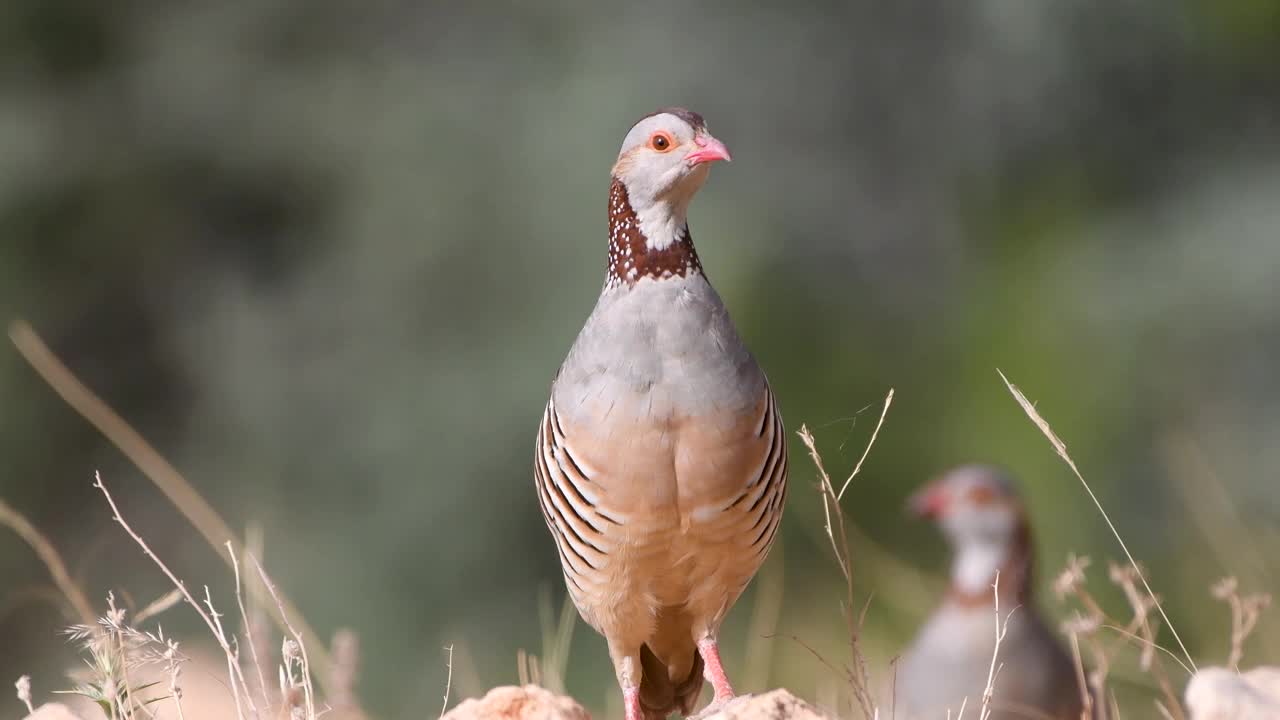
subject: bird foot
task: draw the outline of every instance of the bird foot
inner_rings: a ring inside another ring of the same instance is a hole
[[[734,692],[725,672],[719,655],[717,641],[711,638],[706,638],[697,643],[699,651],[704,661],[704,677],[712,686],[714,693],[713,705],[722,705],[734,698]]]
[[[645,720],[640,701],[639,686],[628,688],[623,688],[624,708],[625,720]]]

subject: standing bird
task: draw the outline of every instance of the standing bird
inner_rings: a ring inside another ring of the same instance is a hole
[[[995,679],[991,718],[998,720],[1028,719],[1081,720],[1082,697],[1074,665],[1038,612],[1032,598],[1033,549],[1028,518],[1010,478],[998,469],[980,464],[956,467],[914,494],[908,504],[915,514],[935,521],[953,549],[950,584],[942,604],[926,622],[900,664],[896,680],[896,707],[898,718],[942,718],[959,711],[962,701],[973,709],[982,702],[995,642],[994,586],[998,580],[1001,623],[1011,611],[997,661],[1002,667]]]
[[[671,107],[642,118],[626,135],[613,170],[608,202],[609,233],[607,271],[600,297],[556,376],[536,441],[535,482],[542,511],[557,546],[568,591],[584,620],[604,636],[623,694],[627,720],[649,720],[692,711],[705,678],[713,687],[716,708],[734,697],[717,649],[717,632],[726,614],[765,559],[780,523],[786,488],[787,458],[784,428],[764,373],[741,341],[718,294],[705,277],[685,219],[691,199],[708,177],[711,162],[731,160],[727,147],[709,133],[701,115]]]

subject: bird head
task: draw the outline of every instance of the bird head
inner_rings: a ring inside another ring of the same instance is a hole
[[[953,551],[950,598],[963,603],[987,603],[992,599],[991,588],[998,578],[1001,595],[1025,603],[1031,596],[1033,553],[1030,525],[1023,504],[1009,476],[998,468],[986,465],[966,465],[951,469],[916,492],[909,500],[909,508],[918,516],[933,520],[945,535]]]
[[[689,201],[707,179],[711,162],[731,160],[730,153],[723,143],[710,134],[700,114],[681,108],[666,108],[642,118],[627,133],[612,171],[613,177],[625,186],[630,203],[652,248],[661,249],[681,237]]]
[[[954,547],[969,545],[1009,545],[1015,541],[1023,516],[1022,504],[1010,478],[998,468],[984,465],[966,465],[951,469],[913,494],[908,502],[910,510],[919,517],[935,521]]]
[[[990,465],[962,465],[944,473],[911,496],[908,505],[919,517],[933,520],[951,545],[954,556],[951,566],[951,595],[964,601],[987,602],[991,596],[991,585],[999,573],[1001,594],[1023,601],[1030,597],[1032,578],[1032,538],[1026,512],[1009,475]]]

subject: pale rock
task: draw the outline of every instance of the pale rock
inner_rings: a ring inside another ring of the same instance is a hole
[[[505,686],[492,689],[482,698],[465,700],[443,716],[442,720],[590,720],[590,714],[572,699],[560,696],[536,685],[527,685],[522,687]]]
[[[1208,667],[1199,671],[1188,684],[1185,695],[1187,707],[1192,720],[1274,720],[1280,717],[1280,667],[1259,667],[1244,673],[1238,673],[1222,667]]]

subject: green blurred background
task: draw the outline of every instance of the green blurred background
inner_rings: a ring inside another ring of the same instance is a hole
[[[0,316],[27,318],[72,368],[174,462],[234,527],[262,526],[268,567],[323,635],[351,626],[363,644],[362,697],[379,717],[414,717],[438,705],[446,674],[443,645],[457,644],[454,696],[516,681],[516,650],[540,652],[539,593],[563,601],[560,572],[531,487],[532,441],[551,378],[602,284],[608,168],[630,123],[662,104],[695,108],[734,152],[696,200],[690,219],[708,272],[770,377],[791,430],[807,422],[835,475],[847,472],[862,451],[888,388],[898,391],[878,443],[847,497],[860,599],[871,595],[866,647],[879,674],[933,603],[945,557],[937,535],[900,510],[909,491],[951,463],[1002,462],[1021,476],[1038,532],[1042,606],[1066,615],[1046,587],[1070,551],[1095,557],[1092,585],[1119,615],[1125,608],[1101,566],[1120,552],[1082,489],[1002,386],[997,366],[1028,393],[1062,437],[1150,574],[1194,656],[1221,663],[1227,651],[1227,610],[1207,593],[1213,579],[1235,573],[1247,589],[1276,590],[1280,559],[1280,3],[1263,0],[911,0],[904,2],[421,3],[278,0],[155,3],[12,0],[0,6]],[[99,468],[135,524],[193,587],[210,584],[225,607],[232,582],[223,564],[147,479],[66,406],[8,346],[0,351],[0,496],[49,534],[95,602],[113,587],[146,602],[167,585],[114,524],[90,480]],[[726,661],[746,690],[784,684],[805,697],[829,697],[840,681],[791,637],[837,661],[845,656],[839,575],[824,539],[812,468],[796,440],[784,540],[725,628]],[[57,633],[67,618],[40,595],[48,574],[22,542],[0,531],[0,679],[33,672],[38,692],[67,685],[62,672],[79,661]],[[602,641],[580,626],[569,657],[567,689],[600,712],[617,698]],[[1280,623],[1265,620],[1245,662],[1280,659]],[[163,617],[192,646],[207,639],[186,608]],[[1130,717],[1149,716],[1148,679],[1132,672]]]

